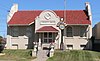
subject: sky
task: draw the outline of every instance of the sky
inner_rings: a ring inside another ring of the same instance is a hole
[[[0,36],[6,37],[7,33],[7,16],[9,11],[14,3],[17,3],[18,5],[19,10],[64,10],[65,9],[64,6],[64,0],[0,0]],[[84,10],[85,8],[85,2],[90,2],[91,6],[93,19],[92,22],[92,26],[93,26],[99,22],[100,22],[100,0],[66,0],[66,10]]]

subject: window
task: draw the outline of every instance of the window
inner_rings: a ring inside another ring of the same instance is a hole
[[[80,30],[80,37],[86,37],[86,28],[82,26]]]
[[[28,46],[28,44],[25,44],[25,46]]]
[[[44,37],[47,37],[47,33],[44,33]]]
[[[18,44],[12,44],[12,48],[14,49],[18,49]]]
[[[44,33],[42,34],[44,34],[43,39],[43,43],[49,43],[54,42],[53,39],[53,33],[49,32],[48,33],[46,32]]]
[[[86,45],[80,45],[81,49],[85,49],[86,47]]]
[[[49,37],[52,38],[52,33],[49,33]]]
[[[18,46],[18,44],[12,44],[12,46]]]
[[[73,45],[67,45],[67,47],[70,51],[71,50],[73,49]]]
[[[26,30],[26,36],[31,37],[32,36],[31,27],[27,27]]]
[[[66,29],[66,36],[68,37],[72,37],[72,27],[68,26]]]
[[[27,26],[26,31],[30,32],[28,31],[31,31],[31,27],[28,27]]]
[[[31,37],[31,33],[30,32],[26,32],[26,36],[29,37]]]
[[[14,27],[12,33],[14,37],[18,37],[19,34],[18,29],[19,31],[18,27]]]
[[[74,36],[80,36],[80,27],[78,26],[74,26]]]

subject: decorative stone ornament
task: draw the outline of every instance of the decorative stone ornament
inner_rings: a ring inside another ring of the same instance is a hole
[[[34,50],[32,50],[32,57],[36,57],[37,55],[37,48],[36,50],[37,46],[36,44],[34,47]]]
[[[54,46],[52,44],[50,52],[50,57],[54,56]]]
[[[51,15],[48,13],[46,13],[44,17],[46,18],[44,19],[48,19],[47,20],[51,18]]]

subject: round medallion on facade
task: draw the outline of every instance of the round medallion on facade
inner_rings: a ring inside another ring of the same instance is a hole
[[[51,18],[51,15],[48,13],[46,13],[44,17],[48,20],[49,19]]]

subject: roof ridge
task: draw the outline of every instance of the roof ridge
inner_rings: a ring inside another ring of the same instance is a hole
[[[17,10],[20,11],[45,11],[43,10]],[[83,10],[65,10],[68,11],[85,11]],[[55,11],[66,11],[64,10],[52,10]]]
[[[17,10],[20,11],[44,11],[42,10]]]

